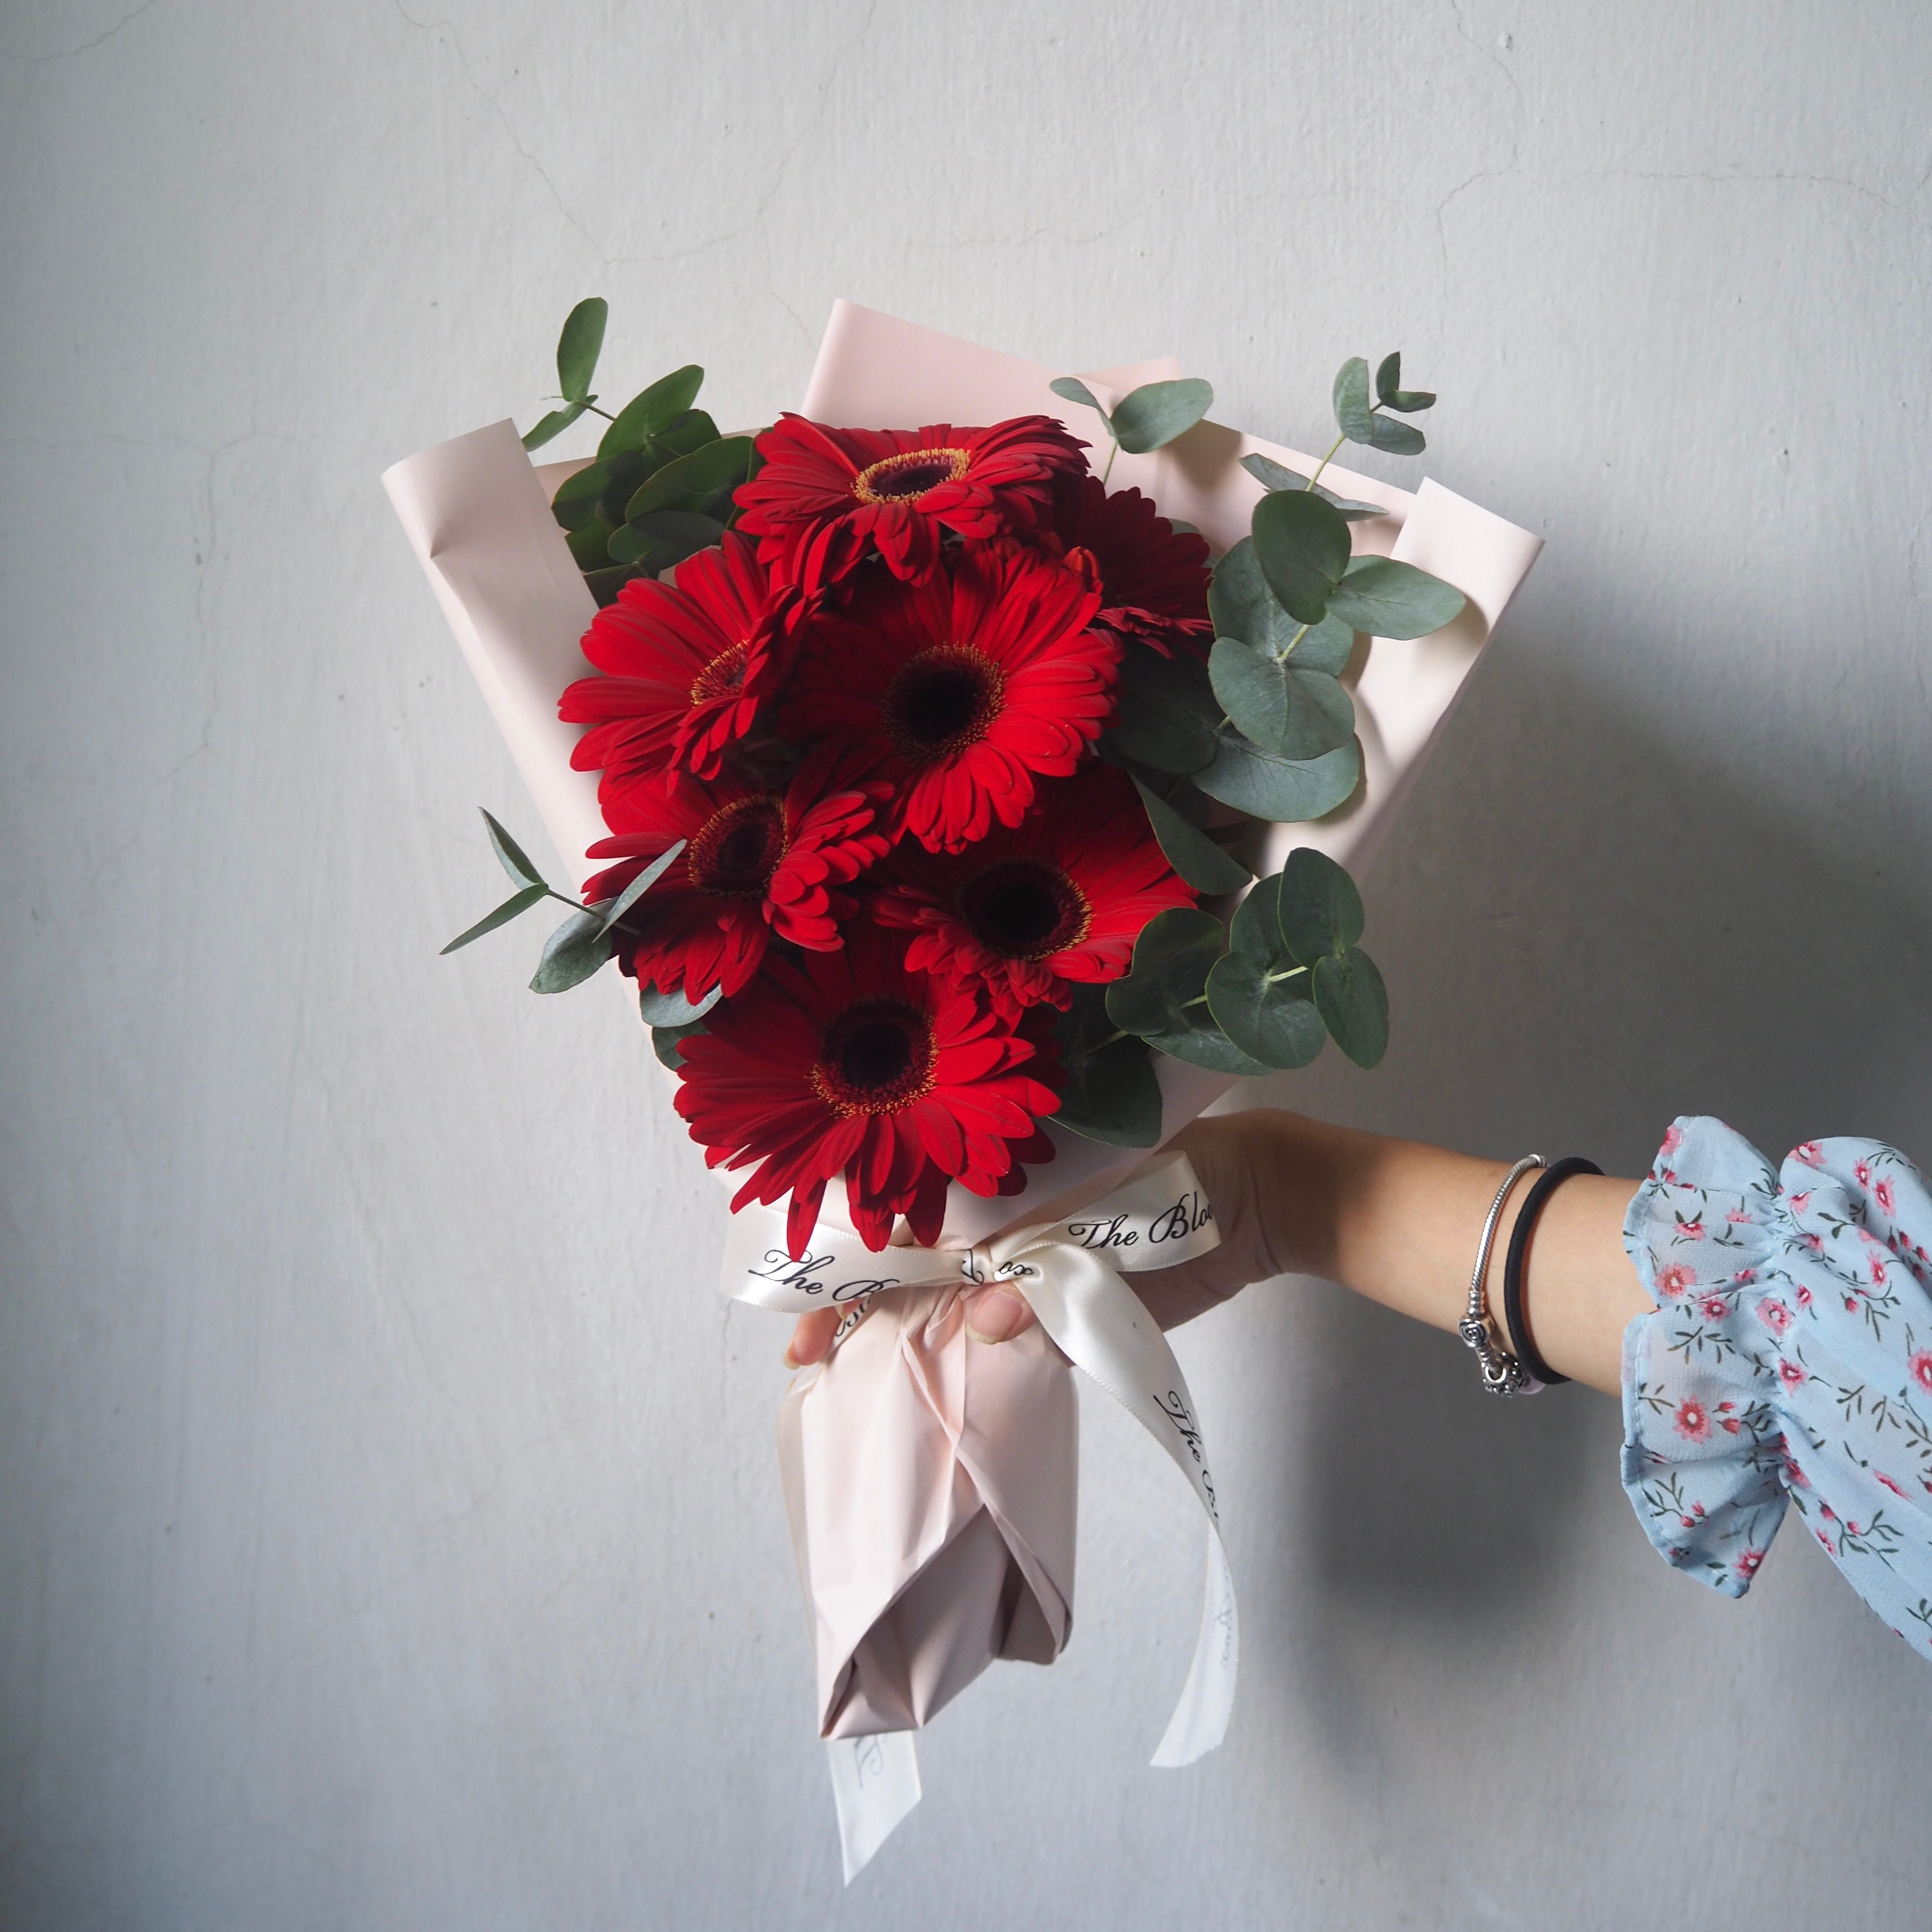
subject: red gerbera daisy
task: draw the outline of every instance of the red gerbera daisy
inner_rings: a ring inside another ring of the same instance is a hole
[[[1166,910],[1196,904],[1196,894],[1168,865],[1130,781],[1110,767],[1096,765],[1071,779],[1042,786],[1034,808],[1016,829],[994,828],[986,838],[957,855],[929,855],[909,844],[895,854],[872,910],[880,923],[914,930],[906,962],[962,986],[983,986],[994,1010],[1012,1016],[1039,1001],[1065,1005],[1070,983],[1111,981],[1127,971],[1136,938],[1148,920]]]
[[[871,1249],[886,1246],[896,1214],[907,1215],[916,1240],[930,1246],[941,1233],[947,1182],[955,1178],[980,1195],[1018,1191],[1022,1163],[1052,1158],[1052,1144],[1036,1124],[1056,1108],[1051,1041],[1037,1028],[1018,1031],[970,994],[905,968],[895,936],[862,926],[842,952],[768,960],[760,977],[683,1045],[676,1106],[712,1166],[756,1167],[731,1203],[772,1202],[790,1192],[787,1234],[794,1257],[805,1253],[829,1180],[843,1172],[853,1223]]]
[[[701,778],[716,774],[727,747],[752,730],[759,707],[784,674],[795,600],[772,591],[749,540],[728,532],[720,548],[700,551],[676,566],[674,584],[648,578],[632,580],[592,622],[583,640],[584,655],[605,675],[578,680],[562,693],[558,712],[563,722],[592,724],[572,753],[574,769],[603,770],[599,796],[605,800],[638,779],[680,767]]]
[[[808,759],[782,792],[729,779],[709,783],[674,774],[668,792],[655,785],[638,788],[612,800],[606,816],[616,835],[590,847],[589,856],[625,860],[591,878],[584,889],[586,903],[616,896],[647,862],[682,838],[687,848],[632,914],[643,933],[618,953],[622,970],[665,993],[680,990],[694,1004],[716,986],[730,997],[756,973],[772,933],[813,951],[834,950],[842,944],[838,922],[853,914],[853,901],[840,890],[888,849],[890,842],[875,823],[890,788],[879,781],[854,778],[852,757],[830,746]]]
[[[890,570],[900,578],[924,578],[938,561],[942,529],[976,540],[1031,529],[1047,506],[1050,481],[1056,473],[1084,470],[1084,446],[1050,417],[1025,416],[980,429],[933,424],[914,431],[833,429],[788,412],[757,442],[764,466],[736,492],[740,529],[760,538],[760,556],[778,579],[810,593],[842,578],[875,547]]]
[[[1136,488],[1109,492],[1092,476],[1063,474],[1054,478],[1052,524],[1054,538],[1063,549],[1084,548],[1096,559],[1102,585],[1101,607],[1094,622],[1120,638],[1138,638],[1166,656],[1174,643],[1204,650],[1214,634],[1207,604],[1210,551],[1204,538],[1178,530]]]
[[[956,850],[984,836],[994,819],[1016,825],[1034,799],[1034,776],[1070,776],[1111,714],[1118,645],[1088,629],[1099,601],[1090,572],[1043,562],[1014,544],[967,547],[920,584],[900,584],[880,571],[866,572],[846,610],[818,620],[796,676],[787,728],[805,737],[844,733],[862,743],[898,790],[898,822],[929,848]]]

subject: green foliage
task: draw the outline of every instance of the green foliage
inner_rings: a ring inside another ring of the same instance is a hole
[[[1104,742],[1109,753],[1164,772],[1184,773],[1203,768],[1215,755],[1222,714],[1203,666],[1190,656],[1164,656],[1142,644],[1133,644],[1124,653],[1118,676],[1116,712]]]
[[[504,827],[485,809],[479,808],[485,822],[490,845],[508,876],[521,884],[543,886],[546,883],[524,851]]]
[[[440,950],[441,956],[451,953],[512,920],[549,895],[547,888],[540,884],[524,887]]]
[[[1112,420],[1088,387],[1076,377],[1055,378],[1048,386],[1052,392],[1063,399],[1092,410],[1107,427],[1110,435],[1113,434]]]
[[[705,376],[700,365],[688,365],[656,380],[631,400],[609,424],[598,446],[600,459],[625,452],[642,453],[652,440],[664,436],[676,421],[692,410],[692,406]]]
[[[1292,659],[1285,662],[1234,638],[1217,638],[1209,658],[1213,689],[1232,724],[1257,748],[1293,761],[1311,760],[1351,742],[1354,732],[1354,710],[1350,696],[1332,674],[1306,668]]]
[[[1162,1108],[1160,1087],[1144,1044],[1137,1038],[1121,1037],[1108,1015],[1104,990],[1097,986],[1075,986],[1069,1008],[1058,1018],[1057,1030],[1063,1074],[1060,1103],[1053,1121],[1085,1138],[1124,1148],[1151,1148],[1160,1138]]]
[[[608,304],[602,297],[592,297],[580,302],[572,309],[561,330],[556,353],[560,393],[567,402],[583,402],[590,399],[590,386],[601,352],[608,322]]]
[[[604,916],[604,906],[600,905],[575,910],[551,935],[545,944],[536,973],[530,982],[530,990],[543,994],[553,994],[570,989],[593,975],[611,956],[614,942]]]
[[[1242,467],[1270,490],[1312,491],[1338,510],[1347,520],[1361,520],[1388,514],[1385,508],[1376,503],[1344,498],[1256,452],[1240,459]]]
[[[620,923],[644,894],[662,877],[685,849],[685,841],[680,840],[640,872],[616,898],[610,902],[604,914],[602,930],[607,933]]]
[[[1385,1053],[1389,1035],[1387,991],[1378,970],[1357,944],[1364,931],[1364,914],[1358,891],[1345,870],[1325,856],[1305,847],[1294,852],[1283,870],[1278,889],[1277,917],[1284,943],[1298,964],[1310,969],[1313,1002],[1328,1030],[1346,1055],[1365,1069],[1378,1065]]]
[[[1224,850],[1202,827],[1207,800],[1184,776],[1151,774],[1152,782],[1136,773],[1133,777],[1158,844],[1175,872],[1198,891],[1213,897],[1238,890],[1252,876],[1248,868]]]
[[[1324,1026],[1310,996],[1310,971],[1293,958],[1282,935],[1276,912],[1280,874],[1259,881],[1238,909],[1231,926],[1229,951],[1214,966],[1207,981],[1209,1010],[1222,1030],[1241,1051],[1274,1069],[1294,1069],[1306,1065],[1317,1056],[1326,1038]]]
[[[1162,448],[1193,427],[1204,417],[1213,400],[1212,386],[1201,379],[1186,378],[1146,383],[1131,392],[1117,404],[1110,421],[1110,428],[1120,448],[1130,454],[1147,454]]]
[[[1402,390],[1400,387],[1401,352],[1394,352],[1385,358],[1378,368],[1376,381],[1377,398],[1382,406],[1402,413],[1419,412],[1432,408],[1437,399],[1434,392]]]
[[[590,389],[602,348],[608,316],[608,305],[603,298],[593,297],[577,304],[567,318],[559,340],[556,361],[560,397],[566,406],[545,415],[522,439],[525,449],[535,451],[577,421],[596,400]]]
[[[693,1004],[681,992],[664,993],[646,986],[640,989],[639,1001],[641,1018],[655,1031],[675,1031],[682,1034],[697,1030],[697,1023],[716,1007],[722,997],[722,987],[715,987],[704,998]]]
[[[1356,630],[1391,638],[1410,638],[1427,635],[1455,619],[1467,602],[1463,593],[1439,579],[1411,565],[1391,558],[1366,556],[1353,560],[1328,601],[1329,614]]]
[[[1250,1075],[1265,1070],[1264,1065],[1244,1052],[1222,1031],[1210,1012],[1205,990],[1208,976],[1221,953],[1225,934],[1220,922],[1204,912],[1182,908],[1162,913],[1144,927],[1136,944],[1130,974],[1108,986],[1106,1012],[1118,1029],[1139,1036],[1172,1056],[1216,1072]]]
[[[1234,736],[1223,734],[1211,763],[1192,776],[1195,784],[1208,796],[1256,818],[1277,823],[1301,822],[1321,817],[1346,801],[1355,790],[1361,774],[1360,747],[1354,740],[1310,760],[1288,760]]]
[[[703,1034],[706,1030],[700,1019],[686,1024],[651,1026],[650,1030],[653,1052],[661,1064],[675,1072],[681,1061],[683,1041]]]
[[[1251,525],[1256,556],[1267,584],[1282,606],[1300,623],[1317,623],[1327,614],[1328,602],[1350,562],[1351,540],[1346,522],[1335,508],[1312,493],[1281,491],[1268,494],[1255,506]]]

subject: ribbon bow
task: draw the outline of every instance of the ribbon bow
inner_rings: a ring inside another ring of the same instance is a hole
[[[895,1289],[999,1282],[1025,1298],[1047,1334],[1069,1360],[1136,1416],[1188,1479],[1209,1520],[1204,1606],[1196,1652],[1183,1691],[1151,1763],[1166,1768],[1190,1763],[1221,1742],[1232,1712],[1239,1653],[1236,1603],[1204,1444],[1192,1396],[1166,1339],[1122,1275],[1190,1262],[1219,1244],[1212,1214],[1186,1156],[1173,1152],[1094,1205],[1054,1222],[1030,1226],[966,1247],[896,1246],[870,1251],[850,1229],[824,1216],[806,1254],[794,1259],[784,1244],[783,1216],[774,1208],[748,1209],[733,1217],[723,1270],[722,1292],[740,1301],[798,1314],[833,1305],[848,1310],[836,1340],[850,1334],[879,1295]],[[908,1732],[828,1740],[848,1881],[920,1796],[916,1760]]]

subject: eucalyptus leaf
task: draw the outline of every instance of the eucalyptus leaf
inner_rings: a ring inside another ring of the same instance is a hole
[[[1354,650],[1356,632],[1353,626],[1332,614],[1319,623],[1310,627],[1292,644],[1291,662],[1300,670],[1324,672],[1338,677],[1346,668]]]
[[[1129,454],[1146,454],[1162,448],[1193,427],[1204,415],[1214,400],[1211,385],[1200,378],[1184,378],[1144,384],[1126,394],[1115,406],[1110,425],[1120,448]]]
[[[1301,822],[1319,818],[1349,798],[1361,776],[1360,746],[1354,740],[1310,760],[1288,760],[1238,737],[1223,733],[1210,764],[1193,775],[1193,782],[1207,794],[1256,818],[1279,823]]]
[[[1373,442],[1376,421],[1368,366],[1365,360],[1357,356],[1346,362],[1337,373],[1333,388],[1333,409],[1338,428],[1349,440],[1365,445]]]
[[[1174,871],[1195,890],[1211,897],[1238,891],[1252,876],[1249,868],[1228,853],[1204,830],[1190,821],[1180,809],[1137,777],[1135,781],[1158,844]]]
[[[1162,1112],[1161,1091],[1145,1045],[1137,1039],[1117,1039],[1102,987],[1082,986],[1074,988],[1071,1004],[1057,1022],[1062,1073],[1059,1107],[1052,1118],[1054,1124],[1102,1144],[1132,1148],[1153,1148],[1160,1139]]]
[[[1377,415],[1373,419],[1372,434],[1368,440],[1374,448],[1393,454],[1408,455],[1421,454],[1426,446],[1426,437],[1418,428],[1386,416]]]
[[[543,886],[546,883],[524,850],[490,813],[479,807],[484,818],[491,846],[508,875],[521,885]]]
[[[1233,724],[1256,746],[1290,760],[1303,762],[1320,756],[1350,742],[1354,732],[1353,701],[1333,675],[1304,668],[1295,660],[1284,663],[1234,638],[1216,638],[1209,658],[1214,692]]]
[[[1255,552],[1265,581],[1280,603],[1299,622],[1317,622],[1326,613],[1328,598],[1348,566],[1351,544],[1347,524],[1334,508],[1311,493],[1280,491],[1265,495],[1252,512],[1252,529]]]
[[[514,919],[548,896],[548,889],[539,884],[523,888],[479,921],[440,949],[440,955],[448,955]]]
[[[1217,636],[1236,638],[1269,656],[1282,657],[1301,626],[1288,614],[1263,576],[1252,538],[1243,537],[1215,565],[1208,593],[1209,612]]]
[[[562,410],[548,412],[521,436],[521,442],[526,452],[532,452],[544,446],[576,422],[584,413],[589,398],[584,402],[573,402]]]
[[[720,433],[713,418],[704,410],[692,409],[684,411],[650,438],[651,446],[674,456],[690,454],[698,448],[719,439]]]
[[[645,481],[627,505],[628,519],[633,522],[652,511],[670,508],[694,511],[706,508],[710,500],[734,488],[745,480],[753,446],[751,437],[736,436],[716,440],[665,464]]]
[[[1382,976],[1366,954],[1353,946],[1343,954],[1323,958],[1313,969],[1314,1002],[1328,1031],[1343,1053],[1358,1066],[1372,1070],[1384,1057],[1388,1042],[1389,1019],[1387,992]]]
[[[1364,928],[1364,913],[1358,889],[1344,867],[1313,848],[1301,847],[1292,852],[1278,878],[1276,901],[1277,922],[1282,943],[1299,964],[1312,968],[1322,958],[1338,956],[1358,944]]]
[[[625,584],[648,574],[634,565],[623,565],[585,573],[584,581],[599,608],[606,608],[616,602]]]
[[[556,356],[560,394],[567,401],[581,404],[590,400],[590,389],[604,340],[608,318],[608,304],[603,298],[593,297],[579,302],[570,312],[560,334]]]
[[[1345,498],[1257,452],[1240,459],[1241,466],[1270,490],[1308,490],[1312,488],[1313,493],[1336,508],[1347,521],[1362,520],[1389,514],[1384,506]]]
[[[599,448],[600,457],[624,451],[640,451],[649,439],[662,434],[674,421],[689,410],[702,384],[705,371],[699,365],[688,365],[655,381],[628,402],[607,428]]]
[[[641,871],[610,903],[604,918],[602,930],[607,933],[615,926],[650,887],[661,878],[684,850],[686,842],[680,839]]]
[[[1198,769],[1214,758],[1221,714],[1203,666],[1192,657],[1166,657],[1143,646],[1134,645],[1124,656],[1117,679],[1116,713],[1108,734],[1109,748],[1122,757],[1165,772],[1185,772]]]
[[[1210,1012],[1237,1048],[1273,1068],[1288,1069],[1306,1066],[1317,1056],[1328,1036],[1310,994],[1310,973],[1294,962],[1282,940],[1276,915],[1280,874],[1258,881],[1238,909],[1230,930],[1230,951],[1214,964],[1206,983]]]
[[[1094,410],[1112,434],[1112,422],[1106,411],[1085,385],[1076,378],[1069,376],[1054,379],[1048,386],[1052,392],[1063,399]]]
[[[557,993],[575,986],[594,974],[612,955],[612,940],[603,923],[603,908],[598,905],[572,913],[547,940],[530,990],[542,994]]]
[[[715,986],[695,1004],[688,1000],[682,992],[662,992],[649,986],[640,988],[640,1010],[644,1022],[655,1030],[675,1030],[682,1032],[694,1030],[696,1023],[714,1009],[722,998],[722,986]]]
[[[1376,636],[1403,640],[1430,634],[1461,614],[1466,601],[1462,592],[1410,564],[1389,558],[1365,556],[1353,560],[1329,600],[1330,614],[1357,630]]]
[[[1220,921],[1202,912],[1176,908],[1159,915],[1144,928],[1136,944],[1131,971],[1107,988],[1107,1012],[1118,1028],[1140,1035],[1162,1052],[1212,1070],[1238,1074],[1254,1074],[1267,1070],[1226,1036],[1208,1011],[1204,987],[1222,948],[1225,934]]]
[[[611,560],[608,548],[613,531],[601,517],[595,517],[582,527],[566,530],[566,542],[580,570],[586,572],[606,567]]]
[[[653,1052],[661,1064],[675,1072],[681,1062],[683,1041],[703,1034],[706,1030],[700,1020],[686,1024],[653,1026],[650,1029]]]
[[[614,530],[622,526],[627,519],[630,500],[640,485],[658,465],[638,452],[621,452],[594,466],[604,475],[604,482],[598,497],[597,514]]]
[[[612,479],[613,469],[608,462],[597,460],[575,472],[559,486],[552,500],[552,512],[556,521],[567,532],[582,529],[598,517],[598,500]]]
[[[614,562],[638,565],[653,575],[720,542],[724,526],[714,518],[681,510],[657,510],[634,519],[610,536],[608,548]]]
[[[1401,354],[1398,351],[1387,356],[1378,367],[1376,376],[1377,398],[1382,406],[1405,414],[1426,410],[1433,406],[1437,399],[1434,392],[1403,390],[1400,386]]]

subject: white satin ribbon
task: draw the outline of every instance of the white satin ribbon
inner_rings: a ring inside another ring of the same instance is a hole
[[[1070,1360],[1137,1418],[1188,1479],[1209,1520],[1206,1584],[1202,1623],[1186,1682],[1151,1763],[1170,1768],[1191,1762],[1222,1741],[1232,1711],[1238,1664],[1238,1612],[1209,1466],[1193,1400],[1165,1336],[1121,1275],[1192,1261],[1219,1244],[1212,1214],[1185,1156],[1172,1152],[1094,1205],[1055,1222],[1025,1227],[968,1247],[896,1246],[874,1252],[827,1211],[803,1257],[793,1260],[786,1246],[784,1214],[776,1208],[748,1208],[733,1216],[723,1268],[722,1292],[742,1301],[798,1314],[833,1305],[850,1311],[841,1339],[878,1294],[894,1288],[998,1281],[1026,1298],[1046,1333]],[[830,1746],[848,1882],[920,1797],[910,1733],[877,1739],[833,1740]],[[876,1744],[892,1750],[864,1778],[853,1747]]]

